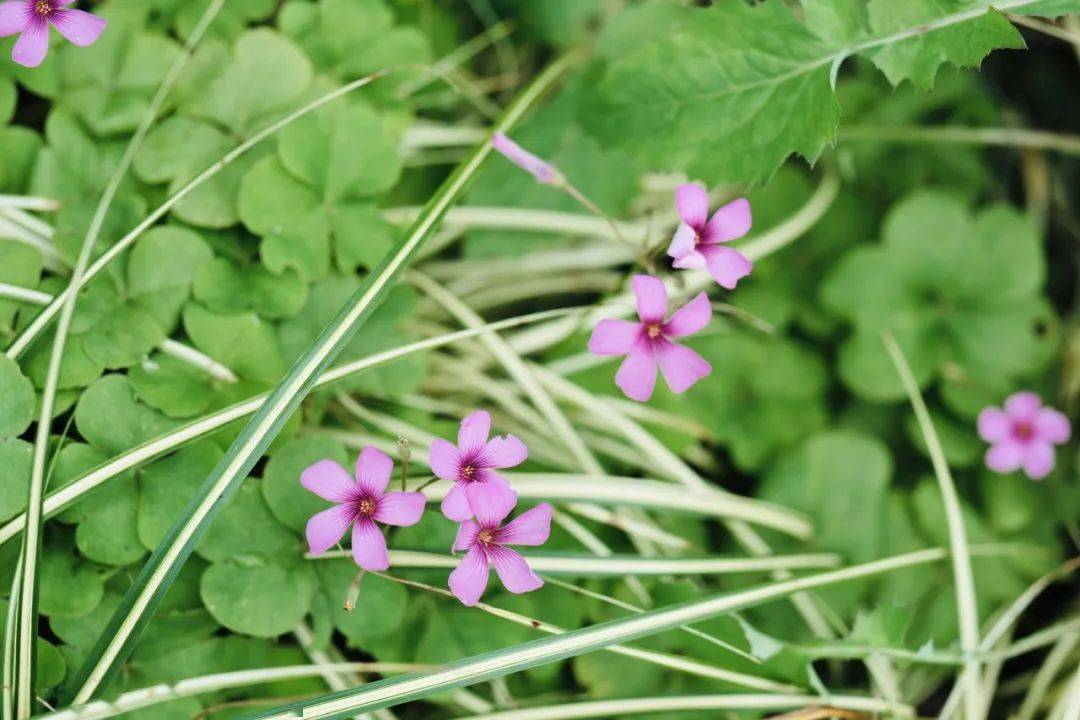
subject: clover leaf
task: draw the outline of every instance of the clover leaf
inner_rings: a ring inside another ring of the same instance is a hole
[[[10,437],[21,435],[29,426],[33,419],[36,399],[32,383],[21,373],[18,365],[10,358],[3,355],[0,359],[0,398],[4,398],[0,405],[0,440]]]
[[[825,281],[821,298],[828,308],[854,325],[854,332],[840,349],[840,376],[860,396],[877,401],[899,400],[905,393],[881,341],[881,332],[890,331],[896,336],[921,387],[942,376],[962,377],[993,384],[1002,380],[1030,375],[1045,364],[1056,343],[1054,314],[1038,294],[1046,271],[1037,232],[1021,213],[1004,206],[991,207],[974,214],[960,201],[946,194],[919,192],[897,203],[887,216],[880,245],[859,247],[848,253]]]
[[[225,627],[235,632],[262,638],[276,637],[293,629],[309,611],[315,587],[314,574],[308,563],[299,559],[287,564],[281,564],[262,558],[216,562],[202,574],[201,593],[207,610]]]

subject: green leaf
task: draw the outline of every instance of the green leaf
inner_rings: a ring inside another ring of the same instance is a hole
[[[351,560],[328,560],[314,563],[321,589],[328,599],[332,612],[334,625],[347,639],[350,647],[365,648],[371,639],[384,637],[393,634],[401,629],[410,604],[409,595],[405,587],[390,580],[366,574],[361,582],[355,608],[352,612],[344,610],[344,598],[359,569]]]
[[[145,548],[155,548],[166,535],[177,513],[181,512],[204,479],[214,468],[224,453],[211,442],[200,442],[151,464],[140,473],[140,488],[138,519],[138,535]]]
[[[202,576],[201,594],[208,610],[225,627],[238,633],[266,638],[275,637],[291,630],[304,618],[310,608],[314,590],[314,583],[310,567],[301,561],[285,566],[262,560],[253,559],[244,562],[234,561],[219,562],[210,566]]]
[[[242,556],[263,555],[270,556],[291,548],[299,548],[300,544],[295,534],[282,525],[270,512],[263,498],[260,483],[250,479],[238,492],[222,512],[220,518],[208,531],[197,549],[200,556],[212,561],[224,561]]]
[[[880,340],[882,331],[892,330],[903,350],[921,387],[940,375],[994,384],[1038,371],[1048,360],[1057,342],[1056,321],[1046,303],[1037,296],[1046,272],[1040,240],[1034,228],[1022,214],[1006,206],[994,206],[973,215],[962,202],[948,195],[923,191],[911,195],[893,207],[885,220],[882,245],[856,248],[843,258],[822,286],[822,300],[830,310],[854,323],[855,333],[841,348],[840,373],[846,384],[865,399],[898,400],[904,391]]]
[[[872,0],[865,16],[849,2],[819,0],[810,4],[805,25],[779,0],[770,0],[754,5],[739,2],[717,3],[708,8],[673,11],[648,4],[626,11],[638,15],[616,25],[616,39],[600,39],[606,54],[598,69],[595,97],[585,112],[586,127],[602,143],[634,152],[653,168],[683,170],[710,183],[766,180],[790,154],[797,153],[812,163],[834,137],[841,111],[832,90],[832,77],[838,64],[853,53],[869,56],[895,84],[906,79],[929,88],[941,63],[974,65],[995,48],[1024,46],[1020,35],[998,12],[979,12],[986,0],[918,0],[908,3]]]
[[[329,507],[326,501],[302,487],[300,477],[302,471],[319,460],[327,459],[332,460],[347,468],[351,466],[344,446],[334,440],[321,436],[312,436],[295,439],[281,446],[273,452],[266,468],[261,486],[266,503],[272,513],[283,525],[297,531],[303,531],[309,517]]]
[[[127,270],[129,292],[137,304],[150,311],[161,326],[171,330],[176,324],[180,309],[189,297],[191,285],[199,268],[213,257],[211,250],[198,234],[181,227],[164,226],[152,229],[137,240],[129,256]]]
[[[401,161],[398,154],[399,137],[390,122],[365,102],[356,101],[347,106],[331,106],[319,113],[306,116],[282,131],[279,141],[278,153],[283,166],[295,177],[320,190],[321,200],[329,205],[348,197],[360,197],[380,194],[395,185],[401,173]]]
[[[39,609],[41,614],[48,616],[52,624],[59,618],[75,618],[86,615],[100,604],[104,595],[103,576],[91,565],[80,560],[67,545],[47,542],[40,560],[40,592]]]
[[[215,390],[210,379],[204,371],[176,358],[156,352],[147,360],[129,370],[128,378],[138,399],[153,408],[172,418],[185,418],[194,416],[208,409],[213,401]]]
[[[137,515],[139,503],[139,490],[133,477],[125,477],[116,479],[85,497],[67,514],[78,516],[78,527],[76,533],[76,545],[83,556],[89,559],[106,565],[121,566],[131,564],[146,555],[146,548],[140,543],[137,531]]]
[[[239,37],[234,45],[231,60],[221,68],[204,93],[192,98],[181,108],[189,114],[215,121],[235,133],[245,136],[257,129],[269,119],[291,108],[301,100],[312,79],[311,63],[293,43],[270,29],[261,28],[248,31]]]
[[[0,405],[0,440],[10,437],[21,435],[29,426],[34,419],[35,395],[33,385],[22,373],[15,361],[5,356],[0,356],[0,398],[4,398]]]
[[[23,440],[9,439],[0,443],[0,521],[6,521],[24,511],[26,507],[32,459],[33,446]]]
[[[4,164],[0,166],[0,191],[7,193],[19,193],[26,189],[34,161],[42,144],[40,136],[33,130],[19,126],[0,127],[0,155],[5,158]]]
[[[243,377],[265,382],[275,382],[284,374],[285,368],[272,327],[251,312],[232,314],[215,313],[196,303],[189,303],[183,311],[183,327],[197,348]]]
[[[263,317],[273,319],[293,316],[302,308],[307,298],[307,287],[295,271],[286,269],[277,275],[258,265],[240,267],[223,258],[216,258],[202,265],[195,278],[194,289],[195,298],[212,310],[220,312],[240,312],[246,310],[253,310]]]
[[[964,22],[896,42],[868,52],[869,57],[894,85],[908,79],[924,90],[932,89],[938,68],[945,63],[961,66],[977,66],[991,50],[1002,48],[1025,48],[1022,37],[1004,15],[992,10]],[[877,37],[893,35],[970,9],[988,6],[988,0],[911,0],[902,4],[885,0],[869,0],[867,7],[872,34]]]
[[[79,399],[75,412],[75,423],[79,432],[91,445],[112,455],[121,453],[173,427],[174,423],[165,418],[155,411],[137,402],[133,388],[125,376],[108,374],[89,386]]]

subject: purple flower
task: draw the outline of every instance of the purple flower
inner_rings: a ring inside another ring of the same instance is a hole
[[[552,507],[545,503],[525,512],[504,526],[502,522],[514,508],[516,500],[487,486],[469,496],[477,521],[467,520],[461,524],[453,545],[453,551],[468,551],[449,579],[449,587],[456,597],[467,606],[475,605],[485,590],[489,577],[489,568],[493,565],[502,584],[512,593],[524,593],[540,588],[544,583],[532,570],[524,557],[505,546],[510,545],[539,546],[548,539],[552,517]]]
[[[1043,406],[1040,397],[1036,393],[1024,391],[1012,394],[1005,400],[1004,409],[988,407],[981,411],[977,420],[978,433],[983,440],[991,444],[986,454],[985,461],[988,468],[998,473],[1010,473],[1022,468],[1025,474],[1032,480],[1042,480],[1053,470],[1055,463],[1055,453],[1054,446],[1067,442],[1071,433],[1070,422],[1064,414],[1053,408]]]
[[[563,176],[555,167],[533,154],[524,149],[501,132],[496,132],[492,138],[492,145],[494,149],[516,165],[533,175],[536,180],[542,184],[555,185],[561,184],[564,180]]]
[[[675,259],[673,266],[682,269],[696,269],[707,268],[711,276],[723,287],[730,290],[736,287],[738,280],[748,275],[752,269],[752,262],[738,251],[723,244],[744,236],[750,229],[752,220],[749,202],[743,198],[736,199],[716,211],[712,217],[708,219],[708,196],[704,188],[695,184],[682,184],[676,190],[676,205],[681,221],[666,254]]]
[[[696,352],[670,340],[696,333],[710,322],[712,311],[708,296],[703,291],[665,321],[668,294],[662,281],[650,275],[635,275],[632,280],[640,323],[608,318],[601,320],[594,329],[588,345],[590,352],[601,356],[627,355],[614,380],[627,396],[637,401],[646,401],[651,397],[655,384],[658,364],[668,386],[674,393],[682,393],[711,372],[711,365]]]
[[[490,414],[485,411],[476,411],[465,418],[460,425],[457,447],[443,439],[437,439],[432,443],[429,454],[430,466],[436,476],[455,483],[442,501],[441,510],[448,519],[459,522],[472,518],[473,513],[470,508],[473,493],[480,488],[492,488],[502,495],[512,508],[516,502],[516,494],[495,470],[517,466],[528,458],[528,452],[524,443],[512,434],[488,440],[491,422]]]
[[[47,53],[49,44],[49,25],[53,26],[68,40],[78,46],[88,46],[96,41],[106,26],[106,20],[90,13],[68,8],[75,0],[11,0],[0,3],[0,37],[21,34],[13,48],[12,57],[15,62],[26,67],[36,67],[42,63]]]
[[[393,463],[389,457],[374,447],[364,447],[357,461],[354,480],[339,464],[330,460],[322,460],[305,469],[300,477],[304,488],[337,505],[310,517],[306,527],[306,535],[312,555],[321,554],[338,542],[352,523],[352,554],[357,564],[365,570],[380,571],[390,567],[385,538],[376,523],[399,526],[409,526],[418,522],[424,510],[425,497],[419,492],[385,492],[392,473]]]

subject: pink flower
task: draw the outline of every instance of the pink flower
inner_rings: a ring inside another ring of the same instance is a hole
[[[682,269],[696,269],[707,268],[711,276],[723,287],[730,290],[736,287],[738,280],[750,274],[753,262],[739,252],[723,244],[744,236],[750,229],[752,220],[749,202],[743,198],[739,198],[718,209],[712,217],[708,219],[708,196],[704,188],[695,184],[682,184],[676,190],[676,207],[682,220],[666,253],[674,259],[674,267]]]
[[[88,46],[96,41],[106,26],[106,21],[101,17],[79,10],[66,8],[75,0],[10,0],[0,3],[0,37],[21,34],[13,48],[12,57],[15,62],[26,67],[36,67],[42,63],[47,53],[49,44],[49,25],[53,26],[68,40],[78,46]]]
[[[494,149],[516,165],[533,175],[536,180],[542,184],[555,185],[561,184],[564,180],[563,176],[555,167],[533,154],[524,149],[501,132],[496,132],[492,138],[492,145]]]
[[[330,460],[322,460],[305,469],[301,476],[301,484],[309,491],[338,504],[311,517],[306,525],[306,535],[312,555],[321,554],[338,542],[352,523],[352,554],[357,564],[365,570],[380,571],[390,567],[385,538],[376,523],[399,526],[409,526],[418,522],[424,510],[425,500],[423,494],[415,492],[386,492],[394,464],[389,457],[374,447],[364,447],[357,461],[354,480],[339,464]]]
[[[674,393],[682,393],[711,372],[711,365],[695,351],[670,341],[698,332],[710,322],[712,311],[708,296],[703,292],[678,310],[666,322],[667,294],[663,282],[656,277],[636,274],[632,280],[640,323],[614,319],[604,319],[597,324],[589,341],[589,350],[598,356],[627,355],[615,377],[616,383],[629,398],[644,402],[651,397],[655,384],[658,364],[667,384]]]
[[[1021,468],[1030,479],[1037,480],[1043,479],[1053,470],[1055,463],[1055,445],[1067,442],[1071,433],[1070,423],[1066,416],[1056,409],[1043,406],[1041,399],[1036,393],[1024,391],[1012,394],[1006,399],[1003,410],[995,407],[989,407],[982,410],[977,419],[978,433],[983,440],[991,444],[985,456],[985,461],[988,468],[998,473],[1010,473]]]
[[[453,551],[467,551],[461,562],[449,577],[449,587],[457,598],[467,606],[475,605],[485,590],[488,581],[490,565],[494,565],[497,575],[507,590],[513,593],[524,593],[540,588],[544,583],[532,570],[524,557],[505,546],[511,545],[540,546],[548,539],[552,517],[552,507],[545,503],[525,512],[505,525],[500,525],[517,504],[515,499],[488,487],[470,496],[477,521],[467,520],[461,524],[453,545]]]
[[[436,439],[431,446],[429,456],[430,466],[436,476],[455,483],[442,501],[441,510],[448,519],[459,522],[472,518],[473,513],[470,507],[474,492],[480,488],[492,488],[502,495],[512,508],[516,501],[516,494],[495,470],[517,466],[528,458],[528,452],[524,443],[512,434],[488,440],[491,422],[490,414],[485,411],[477,411],[467,416],[460,424],[457,447],[443,439]]]

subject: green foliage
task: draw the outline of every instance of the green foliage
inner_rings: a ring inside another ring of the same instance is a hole
[[[63,360],[46,467],[47,491],[55,492],[147,442],[280,383],[396,241],[405,209],[424,205],[467,145],[550,54],[587,47],[577,73],[509,132],[524,147],[554,164],[604,214],[624,223],[634,254],[645,236],[664,276],[675,184],[703,179],[716,205],[745,194],[755,215],[750,237],[792,242],[760,257],[733,293],[708,286],[718,310],[706,331],[684,341],[711,362],[713,374],[678,396],[660,384],[648,407],[630,406],[613,382],[615,361],[585,362],[585,324],[551,350],[549,328],[510,330],[504,337],[532,363],[562,365],[565,378],[617,405],[710,483],[805,515],[815,530],[807,542],[761,533],[773,553],[834,552],[847,565],[948,543],[941,500],[922,436],[880,338],[893,332],[915,372],[959,489],[975,570],[980,619],[985,622],[1067,555],[1079,508],[1073,446],[1058,448],[1058,469],[1043,484],[986,471],[975,416],[1023,387],[1072,412],[1076,395],[1072,174],[1055,153],[927,141],[919,129],[1048,126],[1067,95],[1053,89],[1059,70],[1034,54],[1021,102],[999,68],[973,73],[993,49],[1023,47],[1021,34],[985,0],[678,1],[514,0],[227,0],[171,92],[105,218],[95,258],[234,147],[305,103],[374,71],[394,72],[293,122],[189,194],[80,292]],[[529,443],[529,472],[572,472],[581,464],[476,338],[350,376],[306,400],[201,538],[108,694],[219,672],[310,663],[291,633],[306,622],[318,649],[356,660],[445,664],[535,639],[538,632],[367,572],[351,612],[343,606],[358,570],[350,558],[305,560],[307,519],[330,505],[297,482],[303,468],[327,458],[352,469],[358,445],[412,437],[411,482],[427,479],[425,434],[453,438],[461,415],[490,408],[496,432],[513,432]],[[109,0],[93,6],[110,21],[102,40],[86,49],[55,41],[45,65],[32,71],[7,63],[13,39],[0,39],[0,194],[53,197],[60,209],[33,214],[51,227],[59,262],[0,230],[0,283],[55,297],[64,290],[94,210],[148,104],[211,0]],[[42,535],[38,693],[49,703],[65,696],[143,566],[218,466],[244,419],[139,461],[54,513]],[[497,156],[486,162],[462,201],[492,226],[445,223],[420,268],[490,320],[604,300],[595,288],[623,290],[632,266],[590,228],[603,226],[577,201]],[[813,593],[828,618],[851,629],[826,645],[953,651],[958,633],[950,567],[942,562]],[[803,688],[860,685],[852,666],[815,662],[822,649],[795,610],[776,603],[694,626],[762,660],[758,664],[681,630],[634,640],[636,646]],[[592,653],[508,677],[509,692],[526,708],[544,697],[619,698],[745,690],[610,653]],[[0,356],[0,525],[25,511],[38,409],[53,340],[50,329],[15,360]],[[403,282],[392,288],[335,363],[346,363],[459,328],[437,304]],[[736,526],[644,509],[639,517],[689,542],[685,551],[637,543],[618,525],[579,520],[616,554],[746,555],[746,535]],[[552,393],[606,473],[670,480],[678,469],[607,423],[606,409],[580,408]],[[572,578],[588,590],[657,609],[768,581],[761,574],[641,579],[648,599],[622,578]],[[129,713],[135,719],[171,720],[255,713],[239,702],[322,694],[327,684],[318,677],[204,694]],[[629,615],[626,611],[550,584],[527,596],[502,592],[493,574],[486,603],[574,629]],[[387,532],[392,548],[446,553],[457,529],[431,506],[417,525]],[[953,675],[897,662],[903,699],[921,707]],[[0,345],[8,346],[32,321],[38,305],[0,297]],[[1077,0],[1004,1],[1007,12],[1047,17],[1080,12]],[[571,229],[521,228],[518,211],[550,211]],[[1067,602],[1026,619],[1018,634],[1073,616]],[[514,33],[494,46],[462,44],[502,19]],[[543,553],[583,552],[580,539],[558,526]],[[0,545],[0,573],[10,586],[20,535]],[[391,572],[444,587],[447,571],[395,568]],[[337,401],[341,391],[373,414],[356,417]],[[835,178],[838,196],[807,216]],[[420,66],[448,55],[435,80]],[[198,352],[228,369],[208,372]]]

